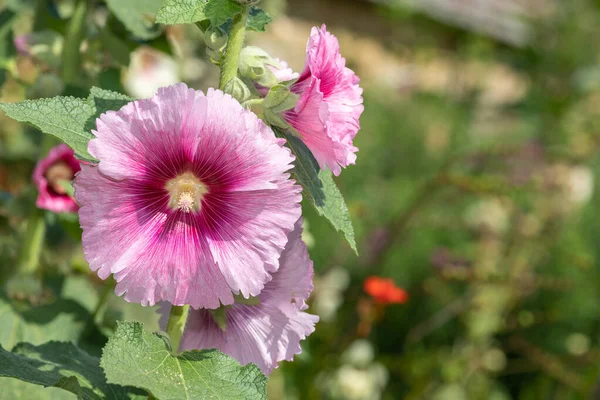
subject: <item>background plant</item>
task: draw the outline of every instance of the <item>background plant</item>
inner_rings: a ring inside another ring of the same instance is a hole
[[[288,2],[287,14],[302,28],[324,21],[339,29],[344,54],[362,78],[367,106],[356,143],[360,149],[358,166],[348,168],[337,181],[355,223],[359,258],[309,206],[304,209],[315,245],[311,250],[318,276],[313,306],[323,319],[298,360],[277,370],[269,381],[271,398],[520,398],[588,398],[596,387],[598,368],[597,224],[595,181],[597,174],[597,47],[598,7],[594,1],[545,3],[544,11],[530,19],[530,38],[521,46],[472,33],[408,9],[351,2]],[[34,162],[51,146],[38,132],[2,118],[0,149],[2,190],[0,255],[5,292],[0,343],[18,356],[34,359],[46,350],[14,345],[20,340],[38,346],[50,340],[73,341],[88,354],[97,356],[107,336],[117,330],[115,320],[143,320],[148,331],[156,330],[155,311],[124,303],[88,274],[78,244],[77,224],[64,215],[44,215],[46,233],[43,248],[34,239],[44,235],[34,207],[35,194],[29,183]],[[46,2],[8,2],[2,21],[4,70],[3,102],[64,94],[88,99],[90,85],[132,95],[132,73],[119,80],[121,68],[130,64],[130,53],[156,56],[151,48],[166,51],[187,68],[206,53],[214,58],[214,50],[202,40],[201,30],[194,26],[167,28],[147,23],[153,11],[127,12],[140,18],[124,20],[116,2],[87,4],[102,11],[109,29],[86,23],[80,62],[84,72],[68,79],[62,66],[64,48],[56,44],[80,33],[68,29],[76,8],[66,0],[48,8]],[[411,295],[407,304],[379,307],[364,294],[362,282],[369,274],[390,277]],[[41,398],[59,393],[3,377],[0,393],[7,398]],[[50,44],[38,47],[29,55],[16,55],[9,35],[39,31]],[[219,73],[208,64],[201,77],[183,70],[199,88]],[[292,41],[295,29],[276,20],[267,30]],[[35,276],[14,274],[17,264],[39,265]],[[263,4],[276,15],[282,6],[277,2]],[[353,345],[360,336],[366,336],[367,345]],[[270,35],[248,39],[259,45]]]

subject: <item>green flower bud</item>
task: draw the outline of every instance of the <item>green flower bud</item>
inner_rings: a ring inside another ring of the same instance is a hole
[[[278,66],[278,62],[262,49],[252,46],[246,46],[241,52],[240,57],[239,70],[241,75],[253,81],[266,88],[270,88],[278,84],[279,82],[275,74],[268,66],[271,65],[276,67]]]
[[[206,45],[211,49],[220,51],[224,49],[227,43],[228,36],[225,31],[218,27],[212,26],[204,32],[205,41]]]
[[[251,96],[250,90],[242,80],[236,77],[227,82],[223,90],[224,92],[229,94],[241,103],[247,101]]]

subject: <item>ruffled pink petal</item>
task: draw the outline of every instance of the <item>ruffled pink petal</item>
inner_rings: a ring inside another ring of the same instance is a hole
[[[82,207],[80,211],[84,251],[91,267],[104,279],[113,272],[118,283],[116,292],[130,301],[150,305],[163,300],[177,305],[190,304],[195,308],[213,308],[233,302],[232,291],[248,297],[259,293],[279,265],[279,257],[285,245],[287,235],[300,215],[301,188],[288,178],[293,155],[264,123],[230,96],[210,89],[207,94],[189,89],[182,83],[159,91],[153,98],[130,103],[117,112],[102,115],[98,123],[97,138],[90,142],[90,152],[100,160],[98,167],[86,167],[75,179],[76,196]],[[208,188],[199,211],[187,212],[170,208],[166,182],[184,173],[191,173]]]
[[[340,174],[341,170],[338,158],[338,154],[343,151],[342,145],[331,136],[327,125],[329,118],[328,104],[324,101],[322,93],[319,90],[320,81],[315,78],[311,78],[303,91],[295,108],[283,114],[284,117],[289,124],[299,132],[302,140],[311,151],[318,163],[321,169],[328,167],[336,176]]]
[[[280,82],[286,82],[294,80],[299,78],[299,74],[293,71],[289,66],[287,62],[282,60],[276,59],[279,64],[279,68],[272,66],[268,66],[274,73],[277,78]]]
[[[129,103],[117,111],[109,111],[101,115],[97,120],[97,131],[92,131],[96,137],[89,142],[88,149],[91,155],[100,160],[99,167],[101,173],[115,180],[130,178],[142,178],[152,173],[152,166],[159,165],[170,159],[181,156],[178,151],[192,159],[200,137],[197,132],[201,131],[206,120],[207,106],[207,99],[202,93],[188,88],[184,83],[161,88],[154,97]],[[163,167],[170,168],[169,164]]]
[[[305,246],[301,239],[301,221],[297,221],[296,228],[289,236],[288,243],[281,257],[279,269],[259,296],[260,304],[255,306],[236,304],[226,309],[227,326],[225,332],[217,325],[211,313],[206,310],[197,310],[191,311],[181,343],[180,350],[213,348],[217,348],[237,359],[241,364],[256,363],[267,375],[277,366],[279,361],[293,359],[294,355],[301,352],[300,342],[314,331],[314,326],[318,321],[318,317],[304,312],[307,307],[306,302],[312,289],[313,266]],[[164,308],[160,308],[163,316],[169,311]],[[163,329],[167,318],[162,318]]]
[[[79,207],[74,198],[66,194],[56,193],[49,185],[45,175],[48,169],[57,162],[64,162],[72,171],[73,176],[81,169],[79,162],[74,156],[74,152],[70,147],[65,144],[61,144],[52,148],[46,157],[38,161],[33,173],[33,181],[38,190],[38,196],[36,200],[36,207],[58,213],[65,212],[76,212]]]
[[[352,142],[360,128],[359,119],[364,109],[362,95],[362,90],[359,85],[359,79],[352,70],[345,67],[345,59],[339,54],[339,44],[337,38],[328,32],[324,24],[321,29],[313,28],[307,46],[307,57],[305,67],[298,80],[290,89],[300,95],[301,104],[323,103],[322,107],[327,109],[327,119],[322,119],[323,111],[318,113],[325,128],[314,129],[316,120],[315,114],[301,113],[297,107],[294,111],[286,113],[284,117],[300,134],[307,145],[311,150],[322,168],[326,165],[336,175],[340,175],[341,169],[355,162],[357,149]]]

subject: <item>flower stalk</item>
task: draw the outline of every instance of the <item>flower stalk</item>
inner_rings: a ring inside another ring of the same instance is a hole
[[[43,210],[41,210],[34,206],[28,221],[24,238],[24,244],[21,249],[21,252],[19,256],[19,269],[21,273],[27,274],[31,274],[37,271],[41,254],[43,247],[46,228],[44,214]]]
[[[238,67],[240,59],[240,54],[243,47],[247,19],[249,10],[248,6],[242,6],[242,11],[233,18],[231,29],[224,55],[221,64],[221,72],[220,76],[219,89],[224,90],[227,83],[238,76]]]
[[[167,333],[169,336],[171,341],[172,351],[175,355],[178,353],[181,341],[183,335],[189,312],[190,307],[188,304],[183,306],[173,306],[171,309],[167,325]]]
[[[85,31],[86,27],[85,22],[89,7],[88,0],[78,0],[73,14],[67,28],[62,56],[62,77],[65,83],[72,83],[76,80],[79,73],[81,56],[80,51],[81,44],[84,38]]]

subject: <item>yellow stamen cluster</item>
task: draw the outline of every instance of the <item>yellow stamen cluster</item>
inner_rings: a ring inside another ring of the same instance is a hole
[[[174,210],[180,210],[187,213],[192,212],[198,212],[201,206],[201,202],[204,196],[208,191],[207,186],[203,183],[191,172],[186,172],[170,180],[166,183],[165,188],[168,192],[170,197],[169,203],[169,207]]]

